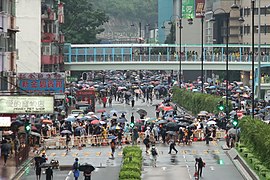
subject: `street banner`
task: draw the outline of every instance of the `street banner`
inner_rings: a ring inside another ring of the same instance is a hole
[[[0,128],[10,127],[11,125],[11,117],[0,117]]]
[[[203,14],[204,16],[205,11],[204,7],[205,9],[205,0],[194,0],[196,1],[196,5],[195,3],[196,7],[195,14],[196,18],[201,18],[202,16]]]
[[[65,73],[19,73],[18,75],[20,92],[23,93],[38,95],[57,94],[62,94],[64,93],[65,85]]]
[[[195,1],[193,0],[182,0],[182,18],[185,19],[190,19],[190,18],[194,19],[195,9]]]
[[[50,114],[54,112],[54,97],[52,96],[0,96],[0,113],[11,114]]]

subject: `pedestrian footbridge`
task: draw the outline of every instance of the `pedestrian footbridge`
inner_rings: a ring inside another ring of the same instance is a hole
[[[179,45],[175,44],[171,45],[165,44],[65,44],[64,51],[64,55],[65,69],[72,71],[110,70],[179,70],[180,66],[182,70],[201,70],[202,59],[201,56],[201,45],[191,45],[181,44],[181,56],[179,56]],[[225,70],[227,57],[225,44],[204,44],[203,65],[204,70]],[[229,61],[229,70],[233,70],[250,71],[252,64],[252,57],[250,53],[251,45],[242,45],[229,44],[228,63]],[[261,55],[261,65],[267,65],[270,61],[270,56],[265,54]],[[258,63],[258,56],[255,54],[255,67]],[[262,45],[262,49],[270,47],[270,45]]]

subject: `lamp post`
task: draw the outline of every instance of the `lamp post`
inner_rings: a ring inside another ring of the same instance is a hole
[[[252,17],[252,34],[251,32],[252,36],[252,117],[254,120],[254,114],[255,104],[254,100],[255,94],[254,94],[255,92],[254,81],[255,83],[254,79],[255,75],[254,77],[254,65],[255,55],[254,57],[255,53],[254,40],[254,30],[255,30],[254,26],[254,22],[255,12],[254,14],[255,6],[255,0],[253,0],[251,1]]]
[[[226,91],[226,105],[225,112],[226,110],[226,115],[227,121],[229,118],[229,97],[228,92],[229,92],[228,88],[229,84],[229,24],[230,12],[233,10],[239,9],[239,7],[238,5],[234,3],[231,7],[231,10],[228,12],[227,12],[222,8],[218,8],[213,11],[212,10],[213,17],[217,11],[221,11],[226,14],[227,14],[226,21]],[[213,18],[208,21],[215,21],[215,20],[214,16]],[[242,19],[240,16],[239,21],[243,21],[243,17]]]
[[[182,37],[182,18],[178,15],[173,15],[170,17],[170,21],[169,24],[172,24],[172,18],[174,17],[178,18],[179,22],[178,21],[179,31],[179,51],[178,55],[179,59],[179,72],[178,76],[179,74],[178,78],[179,86],[181,89],[182,79],[182,72],[181,74],[182,68],[182,60],[181,53],[182,45],[181,47],[182,40],[181,35]]]
[[[204,72],[204,66],[203,68],[204,62],[204,41],[203,37],[204,33],[204,29],[202,28],[204,28],[203,23],[204,25],[204,14],[201,14],[201,93],[204,93],[203,89],[204,85],[204,80],[203,76],[204,78],[204,74],[203,70]]]

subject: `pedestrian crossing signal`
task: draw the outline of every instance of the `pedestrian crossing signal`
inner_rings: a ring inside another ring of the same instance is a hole
[[[25,125],[25,131],[26,133],[30,133],[31,129],[31,123],[30,122],[26,122]]]
[[[218,110],[220,111],[224,111],[225,110],[225,106],[223,105],[223,101],[220,101],[218,105]]]

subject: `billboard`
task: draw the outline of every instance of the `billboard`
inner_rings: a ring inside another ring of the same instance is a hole
[[[196,6],[195,14],[196,18],[201,18],[201,17],[205,12],[205,8],[204,10],[205,6],[205,0],[196,0],[195,4]]]
[[[11,114],[50,114],[54,112],[54,100],[53,96],[0,96],[0,113]]]
[[[65,85],[65,73],[20,73],[18,74],[19,82],[19,91],[37,95],[51,94],[55,94],[55,93],[59,94],[63,94],[64,93]]]
[[[182,0],[182,18],[186,19],[190,19],[190,18],[194,19],[195,9],[195,4],[194,0]]]
[[[9,117],[0,117],[0,128],[6,127],[10,127],[11,125],[11,118]]]

